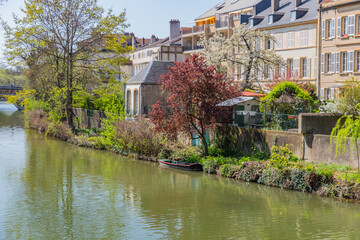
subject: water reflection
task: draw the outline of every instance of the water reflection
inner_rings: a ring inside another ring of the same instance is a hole
[[[360,221],[360,206],[356,204],[346,204],[333,199],[321,198],[307,194],[282,190],[255,184],[244,183],[205,174],[177,171],[159,168],[156,164],[129,159],[111,153],[82,148],[48,138],[32,131],[21,132],[21,127],[18,132],[7,140],[0,139],[1,154],[0,161],[3,167],[0,177],[1,190],[0,199],[1,220],[0,239],[174,239],[310,239],[317,238],[322,239],[357,238],[358,228]],[[0,134],[8,133],[9,129],[0,122]],[[11,147],[15,139],[20,143],[16,145],[17,150]],[[16,161],[11,165],[6,165],[8,161]]]

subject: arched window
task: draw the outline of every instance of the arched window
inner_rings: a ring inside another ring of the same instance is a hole
[[[134,115],[138,115],[139,114],[138,110],[139,112],[139,96],[138,92],[139,94],[138,90],[135,90],[134,93]]]
[[[132,104],[131,99],[131,90],[128,90],[127,93],[127,100],[126,98],[127,103],[126,110],[127,108],[127,113],[130,114],[131,114],[131,111],[132,107],[131,109]]]

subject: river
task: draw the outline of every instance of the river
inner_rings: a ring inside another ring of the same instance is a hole
[[[360,239],[360,204],[342,202],[336,199],[319,197],[305,193],[288,191],[256,184],[235,181],[212,175],[171,170],[161,168],[155,163],[135,160],[104,151],[82,148],[44,136],[34,131],[23,129],[23,112],[14,111],[6,104],[0,103],[0,239]]]

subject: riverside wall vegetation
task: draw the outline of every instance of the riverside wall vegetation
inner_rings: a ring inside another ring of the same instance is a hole
[[[348,199],[360,200],[360,175],[353,169],[357,167],[356,156],[349,151],[339,157],[335,153],[335,146],[330,146],[330,136],[331,130],[340,116],[329,114],[301,114],[299,120],[299,128],[297,132],[291,132],[251,129],[226,126],[218,127],[212,135],[216,143],[217,138],[225,138],[225,144],[241,151],[241,155],[226,157],[216,150],[212,156],[202,157],[199,153],[193,152],[182,160],[198,161],[203,164],[205,172],[245,181],[258,183],[285,189],[307,192],[325,196],[333,196]],[[98,128],[106,115],[101,112],[90,112],[81,108],[75,111],[81,121],[81,127]],[[143,160],[155,161],[161,151],[161,140],[155,140],[152,144],[158,151],[138,152],[141,147],[138,137],[132,137],[138,140],[139,147],[134,151],[130,150],[125,153]],[[82,146],[97,147],[87,136],[73,136],[61,134],[61,136],[53,135],[69,142]],[[43,131],[47,129],[46,117],[41,111],[30,115],[30,127]],[[121,135],[124,131],[131,134],[137,128],[143,126],[125,123],[117,123],[116,127],[120,127],[117,133]],[[127,132],[129,125],[132,129]],[[60,124],[60,128],[66,128]],[[126,127],[121,128],[121,124]],[[177,156],[181,156],[181,151]],[[265,157],[264,152],[268,153]],[[189,143],[192,141],[184,141]]]

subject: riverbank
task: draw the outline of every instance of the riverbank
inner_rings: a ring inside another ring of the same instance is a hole
[[[157,158],[181,158],[186,161],[191,162],[199,162],[203,164],[205,173],[216,174],[226,177],[248,182],[252,182],[284,189],[306,192],[321,196],[334,197],[345,199],[360,200],[360,175],[349,167],[344,165],[307,163],[296,158],[288,147],[274,147],[270,156],[267,156],[263,153],[255,152],[249,156],[226,157],[222,156],[226,152],[213,146],[210,156],[202,158],[201,153],[193,148],[172,144],[160,135],[155,134],[150,127],[143,122],[117,122],[114,126],[114,135],[110,138],[102,138],[97,129],[92,129],[88,130],[84,129],[77,130],[77,135],[73,134],[64,122],[59,124],[55,130],[48,120],[46,115],[43,111],[39,110],[29,113],[29,127],[42,132],[47,132],[48,135],[79,146],[111,151],[122,155],[135,157],[137,159],[156,162]]]

